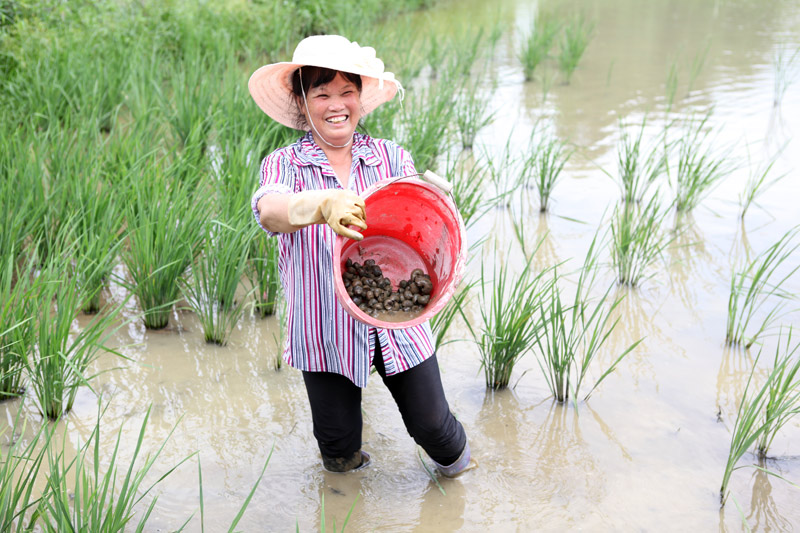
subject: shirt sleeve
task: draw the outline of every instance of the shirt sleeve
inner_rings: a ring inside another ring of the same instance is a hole
[[[251,207],[256,221],[262,229],[271,236],[275,236],[276,233],[270,231],[262,226],[260,220],[260,213],[258,207],[258,203],[261,198],[268,194],[291,194],[295,191],[296,174],[294,169],[280,151],[276,151],[264,158],[261,164],[260,171],[259,187],[252,196],[251,203]]]
[[[415,167],[412,155],[408,151],[401,147],[402,146],[397,145],[397,149],[399,153],[400,157],[400,171],[399,176],[405,176],[415,174],[418,172]]]

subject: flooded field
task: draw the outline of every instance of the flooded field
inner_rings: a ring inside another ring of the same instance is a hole
[[[247,531],[315,531],[325,527],[340,527],[352,506],[347,531],[679,531],[790,531],[800,528],[800,488],[752,467],[733,472],[728,503],[720,509],[720,490],[738,405],[762,345],[754,379],[764,379],[774,354],[779,326],[800,328],[800,274],[789,279],[783,290],[795,296],[780,319],[750,350],[725,346],[725,330],[732,272],[800,223],[800,58],[788,60],[800,47],[800,3],[779,0],[579,1],[544,3],[504,0],[491,8],[472,0],[444,4],[414,16],[412,24],[419,34],[440,36],[483,20],[501,31],[486,68],[478,74],[494,117],[476,136],[474,158],[502,159],[504,151],[523,152],[535,127],[552,133],[575,149],[552,195],[548,213],[540,213],[535,189],[522,187],[507,205],[479,215],[467,229],[473,246],[485,238],[507,252],[495,257],[492,245],[474,246],[467,280],[481,276],[481,261],[518,265],[524,260],[513,228],[518,224],[530,244],[543,240],[532,263],[539,269],[562,262],[565,275],[579,268],[594,236],[607,237],[621,190],[615,180],[621,124],[645,126],[647,140],[657,139],[666,126],[679,139],[681,120],[711,113],[706,124],[714,144],[731,164],[729,171],[687,215],[668,214],[663,224],[677,229],[674,240],[635,288],[614,287],[620,321],[589,372],[594,380],[629,344],[644,339],[585,400],[564,404],[554,401],[533,351],[523,355],[513,372],[508,390],[487,390],[478,351],[461,319],[456,319],[438,356],[450,407],[465,427],[478,468],[454,479],[431,480],[386,388],[375,375],[364,393],[364,447],[373,457],[369,468],[346,476],[322,470],[301,373],[278,363],[282,324],[277,317],[262,319],[245,312],[225,347],[205,343],[197,316],[189,311],[174,309],[167,329],[153,331],[135,319],[113,337],[127,361],[105,354],[95,365],[104,372],[80,390],[69,419],[68,450],[87,440],[97,418],[97,394],[104,400],[104,453],[112,454],[117,429],[123,423],[122,456],[131,456],[148,405],[153,405],[144,446],[153,450],[175,429],[151,474],[152,481],[189,455],[195,454],[157,486],[158,501],[146,529],[152,531],[200,530],[197,461],[201,463],[206,531],[227,530],[270,457],[268,466],[237,529]],[[540,66],[526,82],[518,51],[534,16],[549,9],[580,13],[594,25],[590,42],[568,85],[551,59]],[[763,467],[800,485],[800,417],[796,417],[777,434]],[[742,221],[739,199],[750,177],[774,158],[770,176],[786,175],[762,193]],[[598,293],[616,281],[609,245],[600,248]],[[0,420],[12,422],[20,401],[0,403]],[[475,325],[480,319],[479,298],[469,298],[464,312]],[[669,204],[673,194],[664,175],[655,184]],[[127,292],[116,284],[103,298],[122,302]],[[754,454],[747,451],[738,465],[759,464]],[[30,421],[41,419],[32,404],[23,406]],[[786,272],[800,263],[797,250],[784,265]],[[139,311],[130,299],[123,314],[131,318]],[[505,184],[487,183],[486,196]]]

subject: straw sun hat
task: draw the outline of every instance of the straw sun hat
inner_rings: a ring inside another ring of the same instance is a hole
[[[362,90],[360,96],[363,116],[371,112],[381,104],[392,99],[402,87],[391,72],[385,71],[383,62],[377,57],[374,48],[361,46],[341,36],[335,35],[319,35],[308,37],[299,42],[294,52],[291,62],[281,62],[263,66],[254,72],[248,83],[250,93],[257,104],[266,114],[278,122],[291,128],[302,129],[297,119],[297,110],[292,90],[291,76],[299,66],[316,66],[360,75],[362,79]]]

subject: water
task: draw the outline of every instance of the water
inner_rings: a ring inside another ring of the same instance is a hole
[[[735,170],[694,210],[684,234],[638,290],[624,291],[620,325],[601,356],[600,367],[641,336],[644,340],[578,409],[553,402],[532,354],[525,355],[511,377],[513,389],[494,393],[485,389],[476,348],[468,342],[451,343],[440,350],[443,383],[453,410],[466,427],[479,468],[455,480],[443,480],[444,496],[419,464],[417,451],[380,379],[373,379],[364,394],[364,448],[372,454],[373,464],[361,473],[334,475],[321,470],[301,375],[291,368],[275,369],[279,332],[277,319],[244,318],[226,348],[204,344],[199,324],[189,312],[175,311],[168,329],[152,333],[133,321],[115,339],[133,361],[97,378],[94,386],[109,406],[104,416],[106,453],[123,423],[123,457],[130,457],[148,404],[152,412],[145,445],[152,449],[174,429],[151,480],[185,457],[199,452],[159,485],[159,501],[147,530],[175,530],[195,512],[187,530],[200,530],[196,461],[202,461],[206,529],[212,531],[227,529],[273,450],[266,472],[238,529],[245,531],[319,530],[322,498],[329,527],[341,523],[356,502],[347,530],[360,531],[701,530],[742,531],[744,519],[753,531],[790,530],[800,528],[800,489],[750,468],[733,473],[730,503],[720,511],[719,491],[737,405],[757,352],[726,349],[724,331],[730,271],[748,253],[757,254],[798,222],[800,147],[793,134],[800,125],[800,61],[785,78],[793,82],[775,107],[775,55],[780,46],[800,47],[800,5],[790,1],[591,0],[544,4],[557,9],[579,8],[595,23],[595,34],[570,84],[562,85],[556,70],[545,98],[541,78],[525,84],[515,51],[537,3],[508,0],[490,8],[480,1],[455,2],[418,18],[419,30],[447,35],[449,28],[497,16],[504,31],[485,79],[498,82],[491,106],[498,112],[496,123],[479,134],[477,143],[500,151],[513,131],[512,148],[521,150],[537,120],[578,147],[555,191],[550,214],[541,217],[534,209],[521,211],[530,238],[545,237],[538,264],[562,261],[577,267],[597,229],[604,231],[619,190],[602,169],[615,173],[619,120],[635,123],[648,116],[648,131],[658,131],[666,122],[715,108],[711,120],[719,146],[730,147]],[[772,172],[788,175],[766,192],[741,225],[737,200],[751,169],[784,148]],[[765,467],[795,482],[800,481],[800,419],[779,433]],[[74,449],[87,438],[96,418],[96,396],[84,388],[72,413],[68,447]],[[507,210],[487,214],[470,230],[473,241],[490,229],[509,247],[514,241]],[[672,112],[666,114],[666,79],[673,61],[679,74]],[[19,403],[0,404],[0,415],[10,421]],[[100,369],[121,366],[111,356],[100,361]],[[457,326],[451,337],[467,337],[466,328]],[[800,326],[796,312],[781,322]],[[518,251],[500,260],[518,261]],[[800,294],[797,277],[789,288]],[[756,462],[749,453],[740,464]],[[124,297],[117,287],[109,297]],[[775,339],[766,339],[768,355]]]

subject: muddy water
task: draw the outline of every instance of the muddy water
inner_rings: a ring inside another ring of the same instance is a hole
[[[562,85],[556,73],[545,96],[541,79],[525,84],[514,51],[537,3],[519,0],[487,13],[484,2],[461,2],[424,16],[417,24],[444,34],[457,23],[497,17],[504,29],[487,79],[498,83],[492,103],[498,114],[496,124],[479,135],[478,142],[500,151],[513,130],[522,146],[537,119],[580,147],[554,192],[550,215],[541,217],[534,208],[519,211],[530,239],[545,237],[537,259],[541,265],[570,260],[577,267],[598,227],[604,230],[618,189],[600,168],[615,172],[619,120],[640,121],[647,114],[650,128],[715,106],[712,118],[721,145],[733,145],[738,168],[694,211],[678,241],[639,289],[624,292],[620,325],[600,359],[606,364],[623,348],[643,336],[644,341],[578,409],[553,403],[532,353],[523,357],[512,377],[513,391],[486,392],[476,349],[467,342],[450,343],[439,351],[443,380],[453,410],[466,427],[479,468],[455,480],[443,480],[444,496],[420,466],[417,451],[379,378],[372,381],[364,394],[364,448],[372,453],[373,465],[350,476],[330,474],[321,470],[300,372],[276,367],[278,320],[243,319],[227,348],[206,345],[193,315],[176,311],[168,330],[150,333],[134,321],[115,337],[132,362],[95,380],[106,405],[104,438],[110,444],[122,423],[124,455],[130,454],[148,405],[153,404],[146,446],[156,446],[175,428],[158,463],[158,474],[192,453],[198,453],[163,482],[149,531],[175,530],[194,513],[187,530],[200,530],[197,460],[202,464],[206,530],[226,530],[273,450],[264,477],[238,529],[245,531],[319,530],[323,496],[328,526],[341,523],[355,501],[348,531],[364,531],[697,530],[740,531],[747,525],[757,531],[800,529],[800,489],[752,469],[737,470],[731,481],[733,501],[720,512],[718,494],[738,400],[757,352],[726,349],[723,341],[730,270],[748,253],[758,253],[800,220],[800,140],[800,63],[779,106],[774,106],[775,52],[781,42],[800,47],[800,5],[790,1],[601,0],[557,4],[582,8],[595,25],[595,35],[570,85]],[[748,150],[754,166],[786,144],[774,172],[790,174],[766,193],[740,225],[737,200],[749,173]],[[800,482],[800,419],[780,432],[766,467],[791,480]],[[71,417],[68,447],[75,448],[86,438],[96,415],[96,396],[83,389]],[[504,248],[514,241],[509,211],[495,211],[470,230],[473,241],[492,227]],[[678,92],[670,115],[665,114],[667,72],[674,61],[678,69]],[[10,420],[20,403],[0,404],[0,416]],[[696,76],[691,75],[692,63],[701,55],[705,61]],[[514,250],[498,259],[513,264],[521,257]],[[466,338],[466,328],[457,324],[451,338]],[[101,368],[119,367],[119,360],[102,359]],[[797,312],[781,322],[800,326]],[[108,297],[121,299],[125,294],[117,288]],[[797,278],[789,288],[800,295]],[[775,342],[765,341],[768,355]]]

